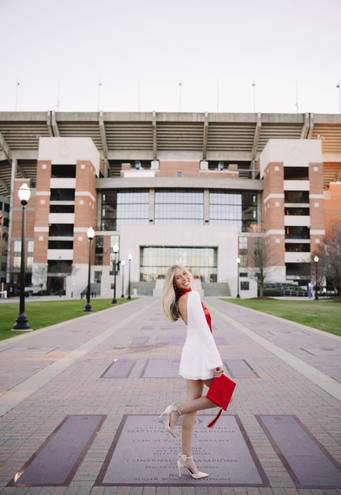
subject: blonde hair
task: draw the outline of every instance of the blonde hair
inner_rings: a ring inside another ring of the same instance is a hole
[[[192,281],[192,275],[184,266],[175,264],[171,266],[166,273],[161,301],[161,305],[164,313],[167,318],[172,321],[176,321],[179,319],[180,315],[176,298],[174,279],[175,271],[178,269],[187,271],[189,274]]]

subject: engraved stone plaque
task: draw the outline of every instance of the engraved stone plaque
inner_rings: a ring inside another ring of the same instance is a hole
[[[333,348],[327,347],[323,347],[325,348],[301,348],[301,350],[302,350],[309,354],[316,356],[330,357],[331,356],[337,356],[341,355],[341,347]]]
[[[14,353],[18,352],[33,353],[37,353],[46,354],[51,352],[56,349],[58,348],[54,347],[39,347],[19,346],[14,346],[12,347],[4,348],[1,352],[5,351],[8,352],[14,352]]]
[[[268,481],[241,423],[237,416],[222,415],[212,429],[206,426],[212,418],[212,415],[198,415],[194,435],[193,457],[199,469],[209,474],[207,478],[196,480],[183,470],[180,479],[176,462],[179,451],[178,443],[164,430],[163,424],[164,420],[153,415],[125,415],[122,420],[95,484],[103,486],[119,485],[180,486],[214,486],[250,486],[257,487],[268,486]],[[179,438],[180,428],[176,426],[175,430]]]
[[[295,415],[258,415],[257,419],[267,435],[270,441],[289,473],[298,488],[341,488],[341,467],[336,461],[306,428]]]
[[[237,379],[246,378],[260,378],[257,374],[251,367],[246,360],[237,359],[235,360],[225,360],[225,364],[227,369],[231,374],[232,377]]]
[[[14,477],[8,485],[11,486],[67,486],[71,481],[75,473],[91,444],[96,434],[100,428],[105,418],[103,415],[72,415],[67,417],[47,439],[40,448]]]
[[[104,372],[101,376],[101,378],[127,378],[129,375],[132,369],[135,364],[135,361],[124,359],[115,359],[110,365]]]
[[[169,334],[171,335],[163,336],[158,336],[156,340],[156,342],[166,344],[176,345],[180,345],[184,344],[185,340],[185,337],[181,335],[177,334]]]
[[[180,375],[178,374],[179,364],[179,360],[152,359],[147,360],[146,364],[141,373],[141,377],[146,378],[180,378]]]

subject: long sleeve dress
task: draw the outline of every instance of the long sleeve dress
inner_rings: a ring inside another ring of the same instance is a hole
[[[179,370],[179,375],[187,379],[209,379],[213,377],[213,368],[220,366],[224,366],[206,318],[201,301],[200,294],[193,290],[188,292],[187,307],[187,326],[186,324],[187,334],[186,339],[182,349]]]

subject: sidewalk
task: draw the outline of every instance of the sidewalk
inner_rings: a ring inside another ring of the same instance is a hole
[[[183,473],[179,479],[176,463],[181,434],[180,426],[175,426],[176,440],[165,432],[159,414],[168,404],[186,399],[186,382],[177,375],[181,349],[186,334],[182,322],[170,323],[162,316],[159,299],[143,298],[127,304],[3,342],[0,350],[0,494],[28,494],[157,495],[304,495],[341,494],[341,409],[337,394],[341,387],[340,338],[321,333],[213,298],[206,301],[212,314],[216,342],[229,374],[238,382],[237,391],[231,405],[212,428],[205,427],[216,414],[217,408],[198,412],[193,440],[193,456],[200,470],[209,473],[209,477],[198,481]],[[316,384],[316,376],[322,377]]]

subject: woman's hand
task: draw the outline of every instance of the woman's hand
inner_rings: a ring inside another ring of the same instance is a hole
[[[217,377],[221,376],[224,372],[224,368],[222,367],[216,367],[215,369],[214,367],[213,373],[213,377]]]

